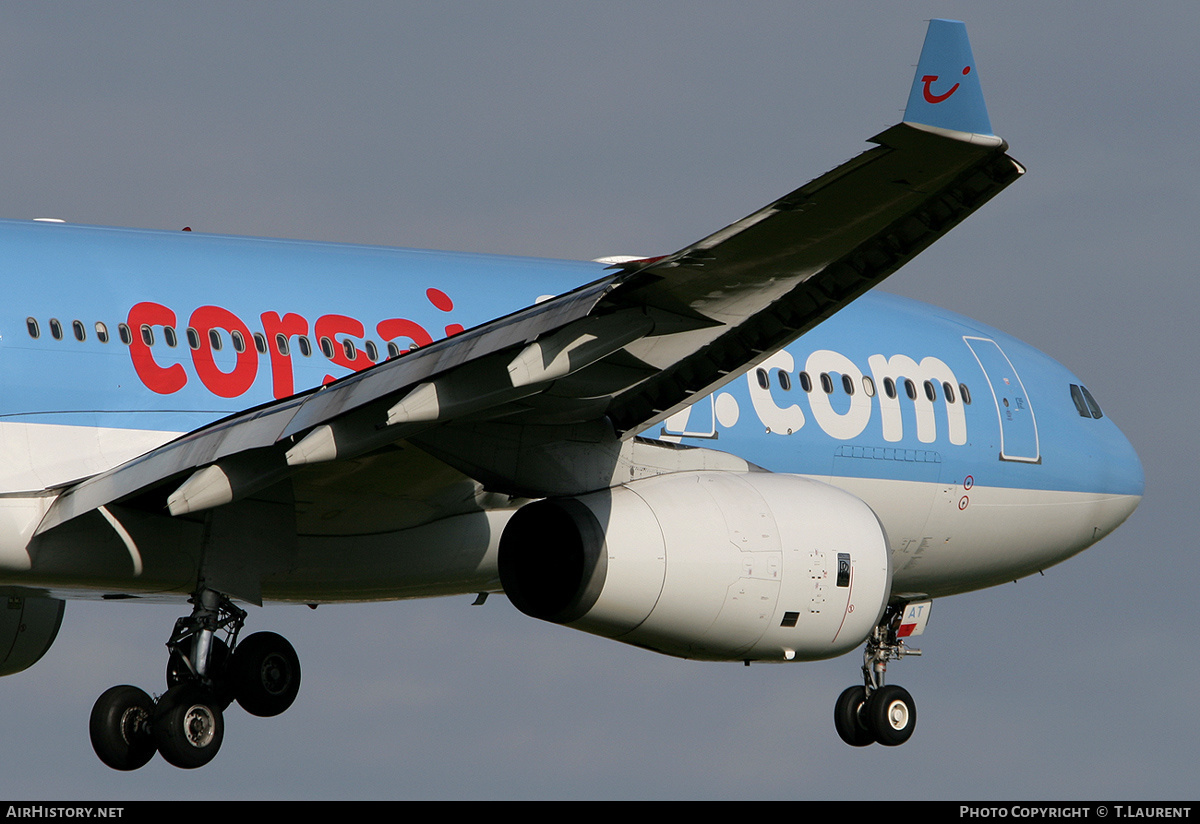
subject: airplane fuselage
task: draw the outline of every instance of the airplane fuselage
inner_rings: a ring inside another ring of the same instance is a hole
[[[71,573],[28,550],[30,536],[53,498],[39,491],[100,472],[227,414],[315,387],[604,275],[601,264],[22,222],[1,222],[0,242],[7,252],[0,271],[8,296],[0,327],[0,377],[8,390],[0,401],[0,583],[73,594],[186,595],[193,587],[194,558],[131,559],[119,551]],[[1084,392],[1082,382],[1051,358],[995,329],[926,305],[873,291],[780,352],[771,355],[709,396],[643,432],[646,437],[718,450],[773,472],[803,475],[845,489],[868,503],[887,531],[897,591],[941,595],[989,586],[1046,568],[1093,544],[1129,516],[1143,492],[1142,468],[1126,439]],[[444,488],[475,487],[442,509],[392,520],[322,512],[299,524],[300,561],[264,581],[264,597],[303,602],[408,597],[496,589],[495,550],[501,528],[518,504],[451,477]],[[467,521],[474,545],[463,547],[461,526]]]
[[[0,322],[0,502],[1,676],[29,668],[55,641],[67,598],[188,600],[192,610],[170,632],[166,692],[157,698],[128,683],[107,689],[93,705],[88,734],[99,759],[116,770],[140,769],[157,753],[178,768],[202,767],[217,754],[231,701],[258,717],[285,713],[301,686],[300,656],[272,631],[242,636],[250,604],[381,600],[502,591],[523,614],[673,656],[700,660],[779,663],[836,657],[863,645],[862,679],[835,700],[835,730],[849,746],[904,744],[916,726],[913,696],[886,678],[887,662],[912,653],[905,640],[922,632],[934,598],[997,584],[1049,567],[1095,543],[1131,514],[1144,490],[1135,452],[1081,381],[1049,357],[998,331],[945,311],[871,290],[1026,172],[992,129],[963,23],[931,20],[902,121],[871,137],[873,147],[750,214],[670,254],[587,263],[33,222],[0,222],[0,280],[8,297]]]

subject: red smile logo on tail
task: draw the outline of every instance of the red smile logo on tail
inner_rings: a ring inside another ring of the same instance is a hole
[[[938,95],[933,94],[931,90],[931,84],[939,79],[939,75],[926,75],[921,78],[924,85],[923,92],[924,99],[931,104],[936,104],[942,102],[947,99],[959,89],[960,84],[956,83],[945,93]],[[964,76],[970,73],[970,66],[965,66],[961,72]]]

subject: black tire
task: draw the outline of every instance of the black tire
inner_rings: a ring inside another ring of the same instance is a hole
[[[151,730],[159,752],[168,763],[184,769],[195,769],[208,763],[216,756],[223,740],[223,715],[219,704],[210,693],[193,684],[184,683],[171,687],[159,700],[152,719]]]
[[[234,701],[234,688],[229,675],[230,655],[228,647],[224,640],[214,637],[210,654],[209,676],[212,682],[212,693],[223,711]],[[169,657],[166,673],[166,679],[168,688],[184,683],[199,683],[179,653],[173,651]]]
[[[249,713],[261,717],[270,717],[281,714],[291,706],[298,693],[301,677],[300,664],[296,653],[288,641],[275,633],[261,632],[249,636],[235,646],[230,667],[231,678],[237,702]]]
[[[139,769],[154,757],[156,746],[149,729],[149,723],[154,711],[154,702],[145,692],[135,686],[124,685],[112,687],[101,695],[94,704],[90,717],[89,732],[93,749],[104,764],[116,770],[129,771]]]
[[[915,728],[916,718],[915,704],[910,694],[902,686],[886,685],[873,692],[863,709],[863,716],[878,743],[887,746],[895,746],[905,743],[911,736]]]
[[[834,721],[839,737],[850,746],[860,747],[869,745],[875,742],[875,737],[872,731],[865,726],[861,712],[866,700],[865,688],[861,686],[852,686],[843,691],[836,701]]]

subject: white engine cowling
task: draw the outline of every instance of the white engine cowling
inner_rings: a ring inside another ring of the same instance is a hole
[[[873,511],[862,500],[831,486],[796,476],[766,473],[688,472],[649,478],[577,498],[547,499],[522,507],[507,524],[499,546],[500,579],[512,603],[528,615],[679,657],[713,660],[813,660],[841,655],[862,643],[881,616],[889,598],[892,571],[886,536]]]
[[[0,676],[10,675],[25,670],[39,660],[54,642],[60,627],[65,606],[65,601],[43,597],[30,597],[11,595],[0,595],[5,601],[0,608]]]

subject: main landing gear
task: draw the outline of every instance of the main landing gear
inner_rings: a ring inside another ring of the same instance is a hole
[[[93,749],[105,764],[117,770],[135,770],[147,764],[157,751],[172,765],[189,770],[207,764],[218,753],[224,734],[224,711],[236,700],[247,712],[262,717],[276,716],[290,707],[298,693],[301,673],[298,657],[290,644],[281,636],[264,631],[237,641],[247,614],[223,595],[203,588],[190,600],[194,607],[191,615],[178,620],[167,646],[170,652],[166,675],[168,689],[155,701],[141,689],[126,685],[112,687],[101,695],[92,709],[89,729]]]
[[[884,684],[887,661],[910,655],[921,655],[921,650],[908,648],[897,635],[905,605],[888,606],[883,619],[869,637],[864,651],[863,686],[852,686],[843,691],[836,701],[834,715],[835,727],[842,740],[852,746],[861,747],[877,742],[886,746],[895,746],[905,743],[915,730],[916,714],[915,704],[909,692],[900,686]]]

